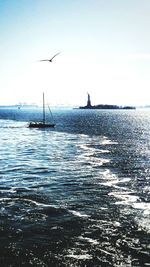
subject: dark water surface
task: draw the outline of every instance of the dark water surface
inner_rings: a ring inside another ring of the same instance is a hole
[[[103,266],[138,266],[150,266],[150,182],[150,110],[70,110],[53,111],[54,117],[57,125],[55,129],[28,129],[27,122],[32,119],[37,120],[41,115],[40,111],[24,109],[1,109],[0,109],[0,250],[0,266],[64,266],[71,267],[86,266],[90,267]]]

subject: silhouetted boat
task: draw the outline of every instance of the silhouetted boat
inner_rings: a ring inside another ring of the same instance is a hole
[[[53,123],[48,123],[46,122],[45,109],[45,101],[44,92],[43,95],[43,121],[41,122],[30,122],[29,124],[29,128],[46,128],[55,127],[55,124]],[[50,111],[50,108],[49,109]],[[52,117],[52,114],[51,115]]]

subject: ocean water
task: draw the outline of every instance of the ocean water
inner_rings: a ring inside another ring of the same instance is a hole
[[[150,110],[54,110],[53,114],[56,124],[55,129],[31,129],[27,127],[30,120],[38,120],[41,116],[41,110],[23,108],[19,109],[11,108],[0,108],[0,266],[52,266],[81,267],[116,266],[127,267],[134,266],[138,267],[150,266]]]

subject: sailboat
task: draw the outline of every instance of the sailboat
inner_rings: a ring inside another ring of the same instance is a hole
[[[30,122],[29,124],[29,128],[44,128],[55,127],[55,124],[53,123],[47,123],[46,121],[45,106],[45,97],[43,92],[43,121],[39,122]]]

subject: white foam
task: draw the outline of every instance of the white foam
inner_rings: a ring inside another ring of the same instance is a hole
[[[82,241],[84,241],[90,243],[93,245],[97,245],[100,243],[96,240],[91,238],[81,236],[81,237],[78,238]]]
[[[69,249],[68,251],[68,255],[66,255],[66,257],[71,258],[78,259],[76,260],[81,260],[92,259],[92,256],[88,254],[86,250],[82,250],[80,248],[80,251],[77,251],[81,253],[79,254],[78,255],[76,249]]]
[[[110,170],[106,170],[102,172],[101,171],[101,175],[102,177],[100,178],[104,180],[105,181],[100,183],[100,184],[108,186],[112,186],[118,184],[119,180],[117,176],[109,171]]]
[[[150,203],[140,202],[137,203],[133,203],[132,207],[133,205],[133,208],[138,209],[144,210],[144,214],[150,214]]]
[[[137,196],[132,195],[128,194],[130,192],[112,192],[107,195],[114,196],[116,198],[121,200],[122,201],[117,201],[116,204],[123,204],[130,205],[138,201],[139,199],[139,197]]]
[[[5,198],[0,198],[0,201],[8,201],[13,199],[11,198],[9,198],[5,197],[7,198],[3,197]]]
[[[16,190],[12,188],[13,189],[4,189],[0,190],[1,193],[13,193],[11,194],[16,193]]]
[[[104,138],[104,140],[102,142],[103,145],[118,144],[117,142],[109,140],[110,139]]]
[[[125,183],[130,181],[132,179],[130,178],[121,178],[123,179],[119,179],[119,183]]]
[[[116,227],[120,227],[122,225],[118,222],[116,221],[112,224]]]
[[[71,258],[72,258],[80,260],[92,259],[92,256],[88,254],[73,254],[65,256]]]
[[[140,217],[136,217],[135,220],[139,227],[139,229],[143,229],[147,231],[149,234],[150,232],[150,218],[148,214],[147,218],[144,214],[142,218],[141,219],[141,215]]]
[[[69,212],[76,216],[80,217],[84,217],[87,218],[91,216],[84,214],[83,214],[77,211],[71,210],[69,210]]]

